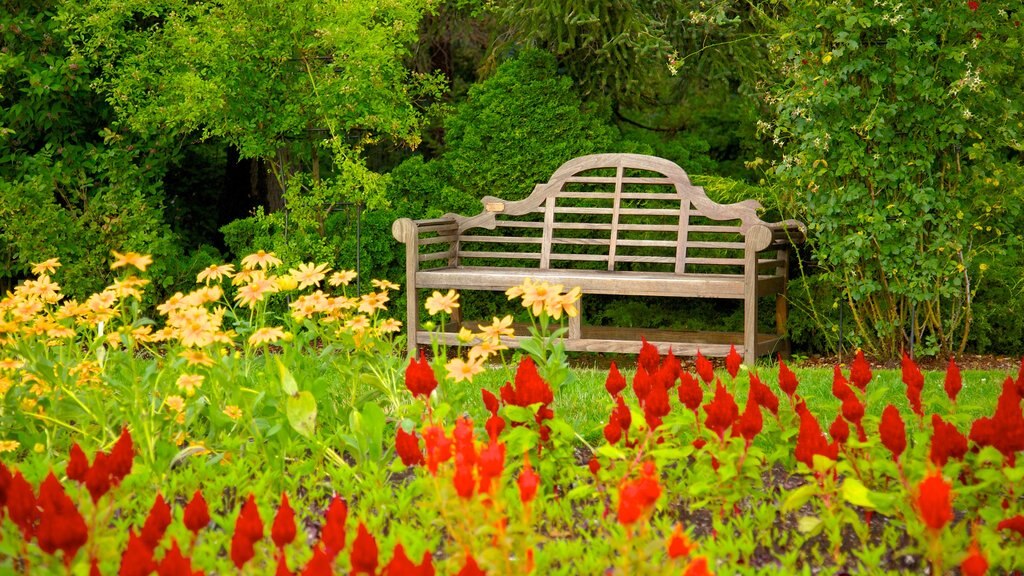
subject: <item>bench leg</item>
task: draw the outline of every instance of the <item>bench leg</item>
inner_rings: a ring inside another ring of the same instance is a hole
[[[568,340],[577,340],[581,339],[582,311],[582,304],[583,298],[582,294],[576,304],[578,314],[574,317],[569,317],[568,322]]]
[[[413,286],[407,286],[407,337],[408,341],[407,345],[409,358],[416,358],[417,347],[417,338],[419,329],[418,314],[418,300],[416,291]]]
[[[748,366],[753,367],[756,360],[757,313],[757,300],[756,289],[752,290],[750,285],[748,285],[745,299],[744,310],[744,348],[743,361]]]

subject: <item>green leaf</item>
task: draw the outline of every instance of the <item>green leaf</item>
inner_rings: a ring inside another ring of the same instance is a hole
[[[614,460],[620,460],[625,458],[626,454],[621,450],[610,444],[606,444],[597,448],[595,451],[598,455]]]
[[[812,483],[808,483],[790,492],[783,503],[781,508],[782,512],[790,512],[799,508],[817,494],[817,486]]]
[[[808,534],[818,531],[821,527],[822,519],[812,516],[806,516],[798,518],[798,529],[801,533]]]
[[[287,396],[294,396],[298,393],[297,382],[286,366],[283,364],[279,358],[275,358],[279,370],[281,381],[282,389]]]
[[[504,414],[510,421],[520,423],[525,423],[533,421],[535,418],[535,412],[527,407],[507,405],[503,409]]]
[[[382,456],[383,439],[386,420],[383,410],[375,403],[369,402],[361,409],[363,430],[361,431],[368,440],[368,446],[371,457],[378,459]]]
[[[301,435],[307,438],[312,438],[314,433],[317,413],[317,407],[315,399],[311,393],[307,391],[302,391],[295,395],[289,396],[286,400],[286,416],[293,429]]]
[[[569,491],[566,496],[570,501],[574,500],[578,500],[591,497],[595,492],[595,488],[593,484],[586,483],[576,487]]]
[[[848,502],[854,505],[870,509],[875,509],[875,504],[871,498],[871,494],[870,490],[855,478],[849,477],[844,480],[842,488],[842,496]]]

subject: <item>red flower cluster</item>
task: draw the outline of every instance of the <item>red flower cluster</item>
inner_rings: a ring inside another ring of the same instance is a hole
[[[736,378],[737,375],[742,362],[742,359],[737,352],[734,345],[731,344],[729,352],[725,359],[726,369],[732,378]]]
[[[421,397],[426,401],[437,386],[438,384],[433,369],[427,361],[423,352],[421,350],[419,362],[416,362],[414,358],[411,358],[405,374],[406,378],[406,387],[412,393],[414,397]]]
[[[657,476],[657,471],[653,462],[646,462],[639,477],[630,480],[626,480],[620,485],[619,494],[619,502],[617,516],[619,522],[624,525],[631,525],[651,511],[661,494],[661,489]]]
[[[695,362],[697,372],[700,377],[706,384],[710,384],[714,378],[713,366],[711,362],[704,357],[698,349]]]
[[[517,369],[514,383],[508,383],[500,389],[501,400],[507,405],[526,407],[536,404],[541,404],[535,416],[542,442],[549,439],[550,429],[543,422],[554,417],[554,413],[550,406],[553,401],[553,392],[549,384],[541,378],[531,357],[526,355],[520,363]]]
[[[962,379],[960,370],[952,356],[947,366],[944,383],[944,388],[951,402],[956,403],[956,399],[962,387]]]
[[[961,461],[968,450],[967,438],[957,430],[953,424],[945,422],[938,414],[932,414],[932,420],[933,432],[929,454],[929,459],[940,468],[946,464],[951,457]]]
[[[940,531],[953,518],[951,485],[944,479],[939,471],[933,471],[917,485],[917,495],[914,502],[920,517],[927,527],[934,532]]]
[[[481,389],[482,398],[485,406],[490,415],[485,424],[485,428],[490,439],[496,441],[505,427],[505,420],[498,415],[500,404],[498,398],[491,392],[485,389]]]
[[[780,355],[778,359],[779,363],[779,388],[790,398],[791,404],[794,400],[794,394],[799,383],[795,375],[785,364]]]
[[[809,468],[813,468],[813,457],[818,454],[834,461],[838,459],[838,443],[834,441],[830,444],[824,434],[815,416],[806,408],[806,404],[802,401],[796,405],[796,410],[800,417],[800,425],[795,452],[795,456],[798,461],[802,462]]]
[[[76,442],[72,447],[69,456],[69,461],[66,471],[68,478],[85,485],[95,503],[113,487],[119,485],[122,479],[130,473],[134,458],[134,448],[131,436],[127,428],[123,428],[120,436],[109,453],[96,452],[91,467],[84,452]]]
[[[233,562],[239,570],[251,559],[255,556],[254,544],[263,538],[263,523],[254,497],[251,492],[243,505],[237,518],[231,543],[230,555]]]
[[[405,466],[409,466],[422,465],[425,461],[424,457],[419,444],[419,440],[415,433],[406,432],[400,424],[396,429],[396,437],[395,442],[397,454]]]
[[[40,548],[48,554],[55,554],[58,550],[62,552],[65,565],[69,566],[78,551],[88,541],[88,529],[83,518],[72,501],[67,495],[60,481],[50,472],[40,486],[38,503],[39,511],[39,519],[36,534]]]
[[[865,391],[868,384],[872,378],[872,373],[869,365],[865,358],[862,350],[858,349],[853,362],[851,366],[850,379],[853,384],[863,392]]]
[[[894,461],[898,461],[899,457],[905,449],[907,444],[905,426],[899,412],[894,406],[890,404],[884,410],[881,419],[879,430],[882,442],[892,454]]]
[[[718,435],[720,439],[724,439],[725,431],[736,421],[739,416],[739,410],[734,398],[724,387],[720,381],[716,381],[716,387],[714,399],[709,403],[704,405],[704,409],[707,415],[705,422],[706,427],[713,431]]]
[[[1014,462],[1016,453],[1024,449],[1024,414],[1021,409],[1021,398],[1018,393],[1016,385],[1011,378],[1007,377],[1005,381],[993,416],[979,418],[973,423],[970,433],[970,439],[981,446],[992,446],[999,450],[1010,465]]]
[[[915,362],[903,350],[901,365],[902,380],[907,386],[906,394],[912,410],[919,418],[923,418],[923,413],[921,396],[924,385],[924,380],[923,376]]]

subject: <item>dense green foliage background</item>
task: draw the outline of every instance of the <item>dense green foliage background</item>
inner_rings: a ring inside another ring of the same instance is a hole
[[[677,162],[718,201],[756,197],[774,217],[796,217],[810,224],[811,240],[793,271],[791,333],[798,351],[835,350],[840,336],[882,358],[913,344],[919,353],[1020,352],[1024,336],[1022,117],[1020,6],[1015,2],[765,1],[571,2],[452,0],[280,0],[245,2],[4,0],[0,29],[0,289],[25,278],[30,263],[58,255],[65,264],[57,278],[69,295],[80,296],[100,288],[109,250],[136,250],[156,255],[157,299],[192,282],[195,272],[214,261],[234,260],[256,248],[272,249],[289,263],[313,259],[339,267],[360,266],[363,276],[403,280],[402,252],[389,234],[394,218],[477,212],[482,195],[522,198],[562,162],[585,153],[617,151],[657,154]],[[588,312],[593,321],[722,329],[739,322],[734,310],[712,306],[630,300],[601,302]]]

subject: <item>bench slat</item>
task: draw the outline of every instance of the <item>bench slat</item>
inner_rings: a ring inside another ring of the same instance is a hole
[[[719,249],[744,250],[745,246],[744,242],[727,242],[705,241],[687,241],[686,246],[690,248]]]
[[[543,244],[543,238],[537,237],[523,237],[501,236],[490,236],[468,235],[464,235],[459,238],[462,243],[469,243],[473,242],[488,243],[523,244]]]
[[[624,192],[618,195],[621,199],[638,200],[662,200],[677,201],[681,198],[675,193],[654,193],[632,192]],[[588,199],[614,199],[617,195],[613,192],[568,192],[564,191],[559,193],[559,198]]]
[[[460,258],[481,258],[510,259],[541,260],[541,254],[536,252],[502,252],[480,251],[460,251]]]
[[[743,266],[746,261],[742,258],[698,258],[690,257],[685,261],[689,264],[715,265],[730,266]]]
[[[621,181],[622,183],[629,184],[675,185],[675,181],[671,178],[657,177],[624,177],[620,176],[612,177],[575,176],[566,179],[565,183],[584,183],[607,184],[615,184]]]
[[[445,259],[445,260],[449,259],[451,255],[451,251],[449,249],[448,251],[436,252],[438,253],[420,254],[417,260],[421,263]]]
[[[690,232],[715,233],[719,233],[740,234],[743,230],[738,226],[725,226],[703,225],[690,225],[688,228]]]
[[[457,235],[446,235],[442,236],[438,236],[429,238],[423,238],[418,240],[418,246],[426,246],[436,244],[445,243],[449,243],[454,241],[459,238]]]

